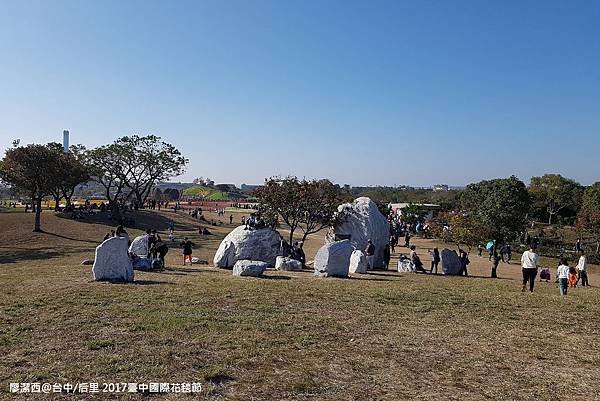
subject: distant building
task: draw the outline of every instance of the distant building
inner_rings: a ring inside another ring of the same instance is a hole
[[[409,207],[416,207],[422,211],[426,212],[425,217],[426,221],[432,219],[439,210],[440,210],[441,206],[436,204],[414,203],[389,203],[388,208],[395,214],[402,216],[403,214],[403,210]]]
[[[69,152],[69,131],[67,130],[63,130],[63,149],[65,153]]]
[[[449,190],[449,186],[445,184],[440,184],[436,185],[433,185],[432,188],[434,192],[448,192]]]

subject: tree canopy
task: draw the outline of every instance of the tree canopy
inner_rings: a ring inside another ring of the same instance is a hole
[[[61,168],[62,148],[59,152],[56,147],[51,144],[47,145],[31,144],[30,145],[12,148],[7,150],[4,158],[0,163],[0,179],[30,198],[35,206],[35,214],[34,231],[41,231],[41,225],[40,216],[42,199],[51,194],[53,189],[61,185],[64,176],[64,172]]]
[[[260,204],[259,209],[261,213],[269,219],[280,218],[290,229],[289,241],[293,243],[294,233],[299,228],[303,234],[303,242],[309,234],[315,233],[333,224],[337,217],[337,206],[343,202],[344,198],[341,188],[327,180],[300,180],[296,177],[289,177],[282,179],[274,177],[266,181],[264,186],[258,188],[255,192]]]
[[[514,176],[509,177],[511,178],[488,180],[468,185],[461,195],[461,207],[465,214],[474,220],[473,224],[479,227],[484,227],[489,239],[494,239],[501,242],[513,239],[520,232],[526,227],[527,217],[531,207],[531,198],[524,183]]]
[[[580,207],[583,193],[583,187],[572,179],[566,178],[558,174],[548,174],[538,177],[532,177],[529,191],[535,206],[540,205],[545,209],[548,215],[548,223],[552,224],[554,216],[562,210],[566,208],[572,208],[575,214]]]

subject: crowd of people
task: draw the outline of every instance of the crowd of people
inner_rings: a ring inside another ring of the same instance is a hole
[[[442,255],[436,246],[428,250],[430,264],[426,267],[418,253],[416,245],[411,243],[413,236],[423,232],[423,223],[409,224],[398,218],[392,218],[390,222],[389,241],[385,246],[383,252],[384,268],[388,270],[392,255],[401,244],[410,251],[407,257],[400,253],[400,259],[408,260],[416,272],[421,273],[438,274]],[[561,256],[556,272],[556,281],[562,295],[566,295],[569,288],[589,286],[587,260],[581,239],[577,239],[574,249],[578,256],[577,264],[570,267],[567,258]],[[551,281],[552,272],[547,267],[540,270],[539,257],[537,252],[539,241],[536,237],[530,237],[525,239],[530,248],[523,253],[520,262],[522,269],[522,290],[533,292],[538,274],[541,280]],[[477,254],[482,258],[484,250],[488,252],[487,256],[491,266],[491,278],[497,278],[498,266],[502,262],[510,265],[513,255],[511,244],[498,245],[494,240],[485,245],[481,244],[477,246]],[[147,257],[160,260],[163,266],[169,247],[154,228],[147,231],[149,249]],[[291,245],[281,236],[280,255],[300,261],[305,267],[306,259],[302,242],[295,242]],[[264,229],[267,225],[260,215],[253,213],[249,216],[241,215],[241,222],[246,230]],[[186,236],[179,245],[183,255],[183,264],[192,263],[192,256],[195,244]],[[468,276],[468,267],[470,263],[469,252],[459,247],[456,255],[460,264],[459,275]],[[369,269],[374,269],[376,246],[369,239],[364,250]],[[108,234],[105,239],[114,236],[128,236],[126,231],[122,224]],[[192,217],[205,221],[201,207],[197,207],[189,212]],[[170,221],[168,229],[170,242],[175,243],[174,222]],[[205,227],[199,226],[198,232],[202,235],[212,235]],[[108,206],[103,203],[97,207],[101,210],[108,210]],[[216,210],[219,216],[225,216],[225,209]],[[228,223],[233,224],[234,215],[230,214]],[[96,205],[82,205],[90,209]],[[213,220],[212,225],[218,225]]]

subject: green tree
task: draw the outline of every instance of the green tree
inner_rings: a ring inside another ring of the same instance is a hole
[[[254,191],[255,195],[259,200],[259,213],[269,220],[275,219],[278,217],[290,228],[289,243],[293,242],[294,233],[300,223],[302,217],[301,202],[300,196],[301,192],[301,187],[300,182],[297,177],[287,177],[283,179],[273,177],[265,181],[265,184]],[[267,225],[274,225],[274,221],[268,221]]]
[[[120,217],[119,203],[124,202],[124,190],[126,187],[126,181],[129,173],[127,160],[129,156],[128,150],[121,145],[116,143],[108,145],[104,145],[86,152],[85,157],[89,166],[90,170],[91,179],[100,184],[104,189],[104,194],[110,205],[113,218],[118,221]]]
[[[462,193],[460,198],[462,211],[468,215],[477,226],[484,228],[489,237],[486,239],[494,239],[499,242],[504,242],[512,240],[525,228],[527,221],[527,215],[531,207],[531,198],[524,183],[514,176],[504,179],[485,180],[478,183],[468,185]]]
[[[133,135],[120,138],[114,143],[124,152],[123,167],[127,173],[123,177],[124,183],[130,192],[129,196],[134,197],[140,207],[142,207],[155,184],[159,181],[165,181],[171,178],[182,174],[188,161],[175,146],[161,140],[161,138],[153,135],[142,136]]]
[[[71,205],[71,199],[74,193],[76,186],[83,182],[85,182],[90,178],[89,173],[89,169],[85,164],[84,158],[85,148],[81,145],[74,145],[70,147],[69,152],[64,152],[62,144],[57,143],[51,143],[46,146],[50,147],[56,152],[57,156],[56,162],[58,163],[58,167],[63,173],[61,178],[56,187],[51,190],[51,194],[55,202],[55,210],[58,210],[60,201],[64,197],[66,206]]]
[[[529,190],[535,207],[537,205],[544,207],[548,215],[548,224],[552,224],[554,216],[562,210],[566,208],[572,208],[576,213],[581,205],[581,201],[583,193],[583,187],[578,183],[571,179],[566,178],[558,174],[547,174],[540,177],[532,177]]]
[[[58,186],[64,174],[57,160],[61,157],[62,149],[58,154],[56,148],[50,145],[31,144],[23,147],[15,147],[7,150],[4,158],[0,163],[0,179],[13,187],[19,191],[27,194],[30,198],[35,206],[34,232],[41,232],[41,206],[43,198],[51,194],[52,189]]]
[[[593,237],[596,242],[596,253],[600,253],[600,182],[597,182],[586,188],[583,196],[582,207],[578,216],[577,223],[577,228],[582,231],[588,232]]]
[[[287,177],[283,179],[275,177],[267,180],[264,185],[256,190],[255,194],[259,201],[259,212],[269,220],[280,219],[290,228],[289,242],[292,243],[294,239],[294,233],[298,229],[303,233],[302,240],[305,241],[308,235],[318,232],[325,228],[330,226],[340,217],[337,213],[337,206],[344,201],[342,188],[326,180],[299,181],[297,177]]]
[[[328,180],[317,180],[307,181],[305,180],[301,182],[300,188],[301,208],[304,212],[300,218],[298,228],[303,232],[302,241],[305,242],[308,235],[316,233],[335,224],[343,216],[336,211],[338,207],[345,199],[344,192],[339,186],[332,183]]]
[[[586,188],[583,196],[582,205],[582,210],[586,211],[590,211],[596,209],[600,209],[600,182],[597,182],[592,185]]]
[[[446,242],[455,243],[460,250],[461,245],[467,245],[469,254],[473,247],[481,243],[491,235],[489,230],[484,226],[480,220],[464,212],[456,211],[451,212],[442,212],[431,222],[430,226],[434,235]]]

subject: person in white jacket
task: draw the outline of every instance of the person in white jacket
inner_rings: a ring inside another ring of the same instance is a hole
[[[532,243],[529,250],[524,252],[521,257],[522,273],[523,277],[522,288],[522,292],[526,291],[526,286],[529,281],[529,289],[532,293],[534,289],[535,279],[537,275],[538,259],[539,259],[538,255],[535,251],[537,247],[535,243]]]
[[[587,271],[587,262],[584,250],[582,249],[580,252],[580,257],[578,263],[576,267],[578,272],[578,278],[577,282],[578,284],[581,279],[581,283],[582,287],[589,286],[588,276]]]
[[[569,268],[566,258],[561,258],[560,263],[557,269],[557,276],[559,284],[560,294],[564,296],[567,295],[568,288],[568,284]]]

